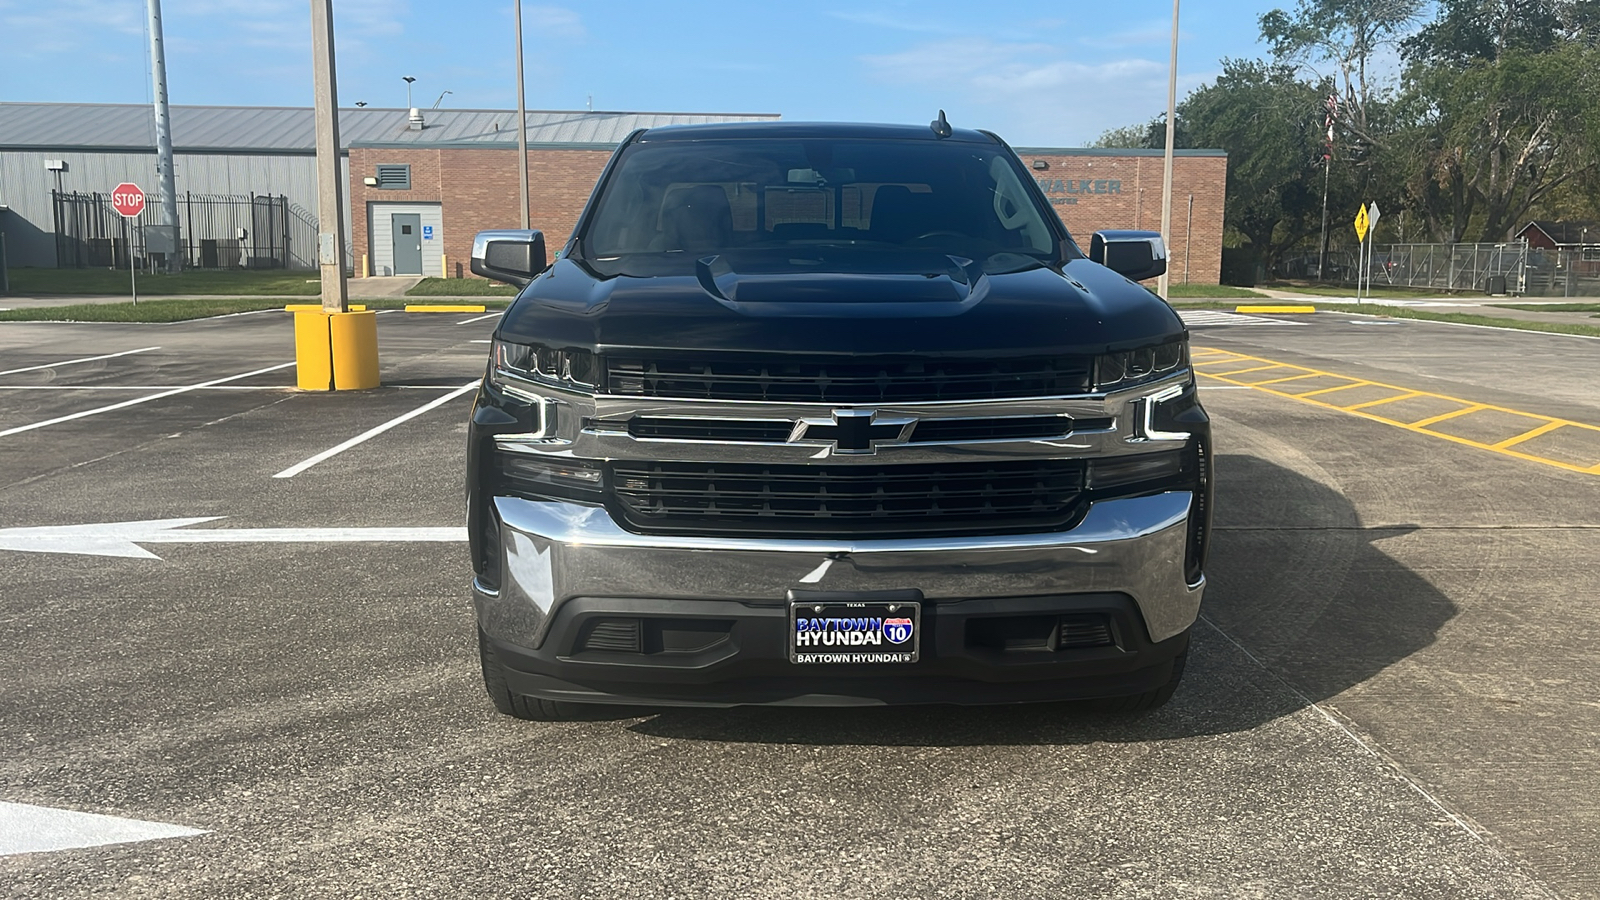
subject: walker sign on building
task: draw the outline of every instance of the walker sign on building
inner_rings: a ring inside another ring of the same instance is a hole
[[[125,218],[132,218],[137,216],[143,211],[145,204],[145,197],[141,188],[135,184],[125,182],[118,185],[112,192],[112,203],[115,210]]]

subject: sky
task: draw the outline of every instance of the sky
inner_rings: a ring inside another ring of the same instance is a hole
[[[1148,121],[1165,110],[1171,7],[1167,0],[1102,1],[838,0],[793,4],[754,0],[616,0],[554,4],[523,0],[528,107],[633,111],[781,113],[785,119],[924,123],[943,107],[954,125],[994,130],[1016,147],[1082,146],[1110,128]],[[334,0],[340,105],[406,106],[405,75],[416,77],[411,103],[419,107],[515,108],[514,0]],[[0,0],[0,101],[149,103],[151,96],[145,0]],[[161,0],[172,104],[310,106],[312,99],[308,0]],[[1179,96],[1217,76],[1222,58],[1263,56],[1256,19],[1284,0],[1184,0],[1180,21]]]

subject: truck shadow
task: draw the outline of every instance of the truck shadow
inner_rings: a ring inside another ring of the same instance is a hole
[[[1432,643],[1438,630],[1458,612],[1455,604],[1430,583],[1385,553],[1375,542],[1415,530],[1410,527],[1367,529],[1350,502],[1335,490],[1267,460],[1242,454],[1218,457],[1218,512],[1203,619],[1195,625],[1186,678],[1172,701],[1159,710],[1133,715],[1108,715],[1074,702],[993,707],[743,708],[728,710],[655,710],[629,728],[649,735],[694,740],[788,744],[854,744],[888,746],[1049,745],[1164,739],[1250,730],[1344,691]]]

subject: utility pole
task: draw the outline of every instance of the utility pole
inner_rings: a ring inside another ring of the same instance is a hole
[[[1169,67],[1169,84],[1164,157],[1162,212],[1161,225],[1161,236],[1168,253],[1170,270],[1171,224],[1173,182],[1173,167],[1175,140],[1176,71],[1179,39],[1179,0],[1173,0],[1171,47]],[[1169,299],[1170,271],[1162,273],[1158,282],[1158,293],[1164,301]]]
[[[515,14],[517,79],[517,117],[518,161],[517,168],[519,176],[520,202],[520,227],[524,230],[530,229],[529,196],[529,180],[527,158],[525,87],[523,58],[522,0],[515,0]]]
[[[173,243],[166,260],[167,271],[174,273],[182,270],[183,258],[178,241],[178,218],[165,60],[160,0],[147,0],[151,49],[154,113],[158,159],[157,168],[161,198],[161,224],[168,233]]]
[[[310,0],[312,24],[314,79],[314,108],[319,231],[318,250],[321,279],[322,306],[325,313],[347,313],[347,283],[343,264],[344,256],[342,193],[339,158],[340,150],[332,12],[332,0]]]

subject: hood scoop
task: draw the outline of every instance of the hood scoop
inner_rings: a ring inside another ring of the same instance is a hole
[[[828,317],[919,318],[961,315],[976,305],[988,293],[989,279],[975,261],[956,256],[938,257],[945,264],[936,271],[918,272],[849,273],[787,269],[772,273],[747,273],[736,271],[724,255],[712,255],[697,260],[695,270],[701,288],[725,308],[753,317]]]

